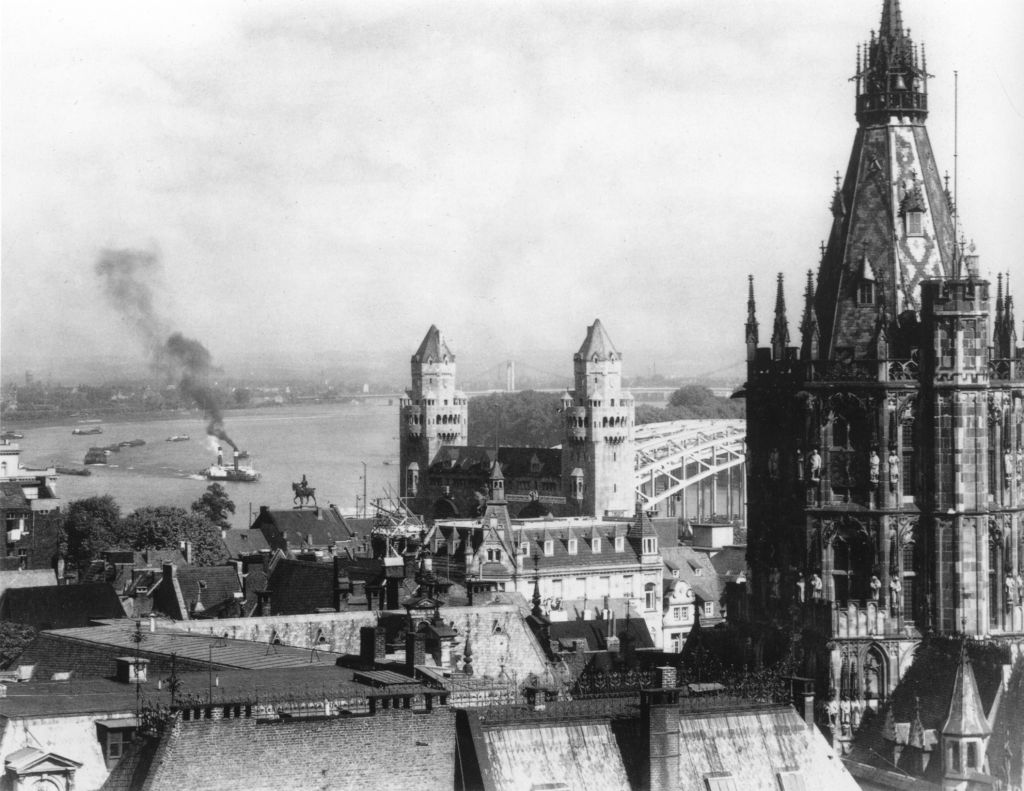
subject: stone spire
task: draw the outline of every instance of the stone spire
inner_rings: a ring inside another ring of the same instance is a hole
[[[777,279],[777,289],[774,326],[771,340],[773,359],[782,359],[790,340],[786,310],[783,283],[783,274],[779,273]]]
[[[813,270],[807,270],[807,282],[805,290],[805,300],[803,316],[800,324],[801,338],[801,359],[807,361],[817,359],[818,355],[818,332],[817,321],[814,306],[815,291]]]
[[[747,320],[745,327],[746,342],[748,353],[748,360],[753,360],[759,342],[758,323],[756,319],[756,309],[754,293],[753,276],[749,274],[748,282]]]

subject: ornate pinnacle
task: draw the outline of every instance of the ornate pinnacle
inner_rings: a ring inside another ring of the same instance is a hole
[[[746,332],[746,342],[749,347],[756,348],[759,341],[758,336],[758,323],[756,319],[756,308],[754,295],[753,276],[748,274],[748,282],[747,321],[745,326]]]
[[[777,279],[777,291],[775,311],[775,319],[772,338],[773,355],[780,360],[786,348],[791,340],[789,335],[783,284],[783,274],[779,273]]]

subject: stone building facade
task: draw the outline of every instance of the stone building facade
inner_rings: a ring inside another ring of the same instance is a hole
[[[797,618],[808,647],[805,672],[818,680],[818,693],[877,704],[894,690],[923,634],[956,632],[1019,641],[1024,635],[1024,534],[1021,523],[1024,495],[1024,358],[1016,345],[1012,295],[981,277],[977,255],[958,237],[956,207],[936,165],[926,129],[929,78],[923,54],[904,27],[899,2],[885,0],[880,29],[862,49],[855,78],[857,130],[847,172],[832,198],[832,225],[815,284],[809,272],[797,345],[791,344],[781,274],[778,281],[771,345],[760,346],[752,280],[746,324],[750,591],[752,620],[764,624]]]

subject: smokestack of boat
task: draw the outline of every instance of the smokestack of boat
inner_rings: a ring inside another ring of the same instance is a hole
[[[237,471],[239,468],[239,453],[236,449],[233,454],[234,469]]]
[[[217,465],[222,467],[223,463],[223,458],[222,447],[218,445],[217,448]]]

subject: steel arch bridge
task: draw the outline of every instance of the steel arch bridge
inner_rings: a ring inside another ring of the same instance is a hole
[[[676,496],[683,496],[687,488],[707,480],[717,481],[718,473],[726,473],[731,481],[735,477],[742,487],[744,477],[746,424],[744,420],[680,420],[636,426],[634,430],[635,461],[634,484],[637,498],[648,509],[657,509],[658,505]]]

